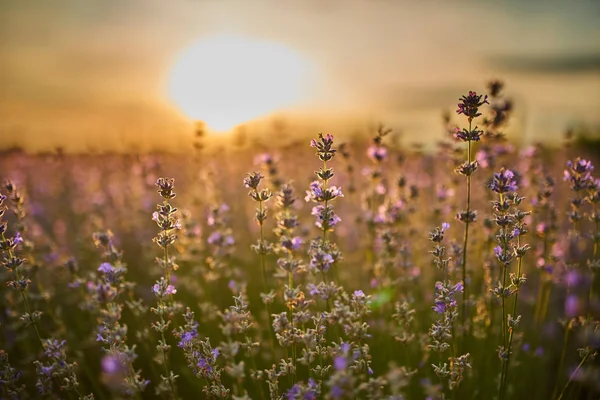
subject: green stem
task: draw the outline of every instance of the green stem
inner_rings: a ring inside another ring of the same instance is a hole
[[[565,392],[581,368],[588,359],[590,356],[591,352],[588,352],[583,358],[576,368],[570,376],[568,381],[567,383],[561,392],[560,396],[559,396],[558,400],[562,400],[565,393]]]
[[[466,344],[466,340],[465,327],[467,319],[467,303],[468,299],[466,278],[467,278],[466,270],[467,260],[467,252],[469,232],[469,219],[471,203],[471,173],[467,177],[467,201],[466,216],[464,236],[463,246],[462,263],[461,269],[462,271],[463,293],[462,314],[463,342],[463,351]],[[467,140],[467,155],[468,163],[471,164],[471,141]],[[469,132],[472,128],[472,122],[469,118]]]
[[[570,322],[567,322],[566,329],[564,337],[560,360],[559,365],[557,371],[556,381],[553,392],[552,396],[553,400],[556,397],[558,389],[558,385],[560,381],[561,373],[563,368],[566,355],[566,351],[568,343],[569,335],[571,328]]]
[[[508,370],[510,361],[512,341],[513,339],[514,331],[511,327],[510,330],[509,339],[508,343],[506,360],[503,366],[504,370],[503,374],[501,378],[501,393],[500,400],[504,399],[505,394],[506,390],[506,383],[508,376]],[[516,317],[518,298],[519,290],[518,286],[515,293],[515,298],[513,306],[513,311],[512,318],[515,319]],[[518,262],[517,279],[519,279],[521,275],[522,257],[518,257]],[[520,246],[520,237],[518,237],[517,242],[517,246]]]

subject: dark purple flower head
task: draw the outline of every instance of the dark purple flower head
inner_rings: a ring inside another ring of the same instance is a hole
[[[174,178],[164,178],[162,177],[157,180],[156,185],[159,189],[158,190],[159,195],[166,200],[173,199],[176,195],[174,191]]]
[[[253,172],[253,173],[248,174],[248,177],[244,178],[243,182],[245,187],[247,188],[256,190],[261,181],[264,177],[261,173],[257,172]]]
[[[474,91],[470,91],[467,97],[463,95],[459,100],[461,101],[458,105],[457,114],[463,114],[470,119],[472,119],[481,115],[482,114],[478,112],[480,107],[484,104],[490,104],[487,100],[487,96],[479,95]]]
[[[310,147],[315,147],[317,150],[316,154],[321,161],[327,161],[331,160],[334,156],[337,150],[333,148],[333,136],[328,133],[325,137],[320,132],[318,140],[313,139],[310,143]]]
[[[518,188],[514,173],[508,169],[502,168],[500,172],[494,173],[494,176],[492,180],[488,185],[491,190],[497,193],[502,194],[510,192],[515,192]]]
[[[590,173],[595,169],[589,160],[577,158],[574,163],[573,161],[567,161],[567,168],[564,172],[564,180],[571,182],[571,188],[576,191],[587,189],[594,186],[594,180]]]

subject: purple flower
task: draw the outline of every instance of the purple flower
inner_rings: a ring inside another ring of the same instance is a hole
[[[215,361],[218,356],[219,356],[220,352],[218,348],[214,348],[211,352],[211,353],[213,357],[213,361]]]
[[[353,293],[356,298],[364,298],[366,297],[363,291],[361,290],[355,290],[357,291],[353,291],[355,292]]]
[[[442,224],[441,231],[444,232],[450,228],[450,224],[446,222],[443,222]]]
[[[460,292],[462,293],[464,291],[464,287],[463,282],[459,282],[454,286],[453,291],[453,293]]]
[[[504,252],[503,251],[502,247],[498,246],[497,246],[495,247],[494,248],[494,255],[498,258],[502,256]]]
[[[434,306],[432,308],[435,312],[439,314],[443,314],[445,312],[446,308],[446,303],[441,301],[436,301]]]
[[[315,284],[311,283],[310,282],[307,286],[308,291],[309,289],[309,294],[312,296],[318,295],[320,292],[318,288]]]
[[[21,236],[20,232],[17,232],[13,240],[14,244],[16,245],[20,243],[23,243],[24,241],[23,237]]]
[[[343,389],[338,385],[334,385],[331,389],[330,394],[333,399],[341,399],[344,393]]]
[[[108,274],[114,271],[114,267],[109,263],[105,263],[107,262],[103,263],[99,266],[98,271]]]
[[[500,172],[494,174],[492,181],[487,185],[491,190],[497,193],[502,194],[510,192],[515,192],[518,188],[514,173],[508,169],[502,168]]]
[[[477,93],[473,91],[469,91],[468,97],[463,95],[459,100],[461,101],[458,105],[457,114],[463,114],[470,119],[472,119],[481,115],[478,111],[479,107],[485,104],[490,104],[487,100],[487,96],[477,95]]]
[[[118,357],[112,355],[108,355],[103,357],[101,363],[103,372],[109,375],[121,374],[126,373],[125,367]]]
[[[565,303],[565,315],[570,318],[577,316],[580,313],[581,309],[581,303],[577,296],[572,294],[566,298]]]
[[[315,268],[320,271],[327,272],[332,264],[336,261],[334,260],[331,254],[319,250],[311,254],[310,267]]]
[[[336,226],[340,221],[341,223],[341,218],[335,214],[330,206],[325,207],[324,205],[318,205],[312,208],[311,215],[317,216],[317,220],[315,223],[316,226],[322,229],[330,229]],[[325,220],[327,222],[324,224]]]
[[[298,250],[303,243],[303,239],[300,237],[297,236],[291,239],[291,249],[294,250]]]
[[[194,330],[186,332],[185,331],[182,335],[178,344],[178,347],[182,348],[189,344],[190,344],[193,339],[193,338],[197,337],[197,332]]]
[[[310,185],[308,190],[306,192],[305,201],[308,202],[312,200],[312,201],[317,202],[323,201],[323,190],[321,186],[319,181],[313,181]]]
[[[169,295],[176,294],[177,290],[175,289],[173,285],[168,285],[165,291],[165,294]]]
[[[387,150],[385,147],[381,146],[371,145],[367,150],[367,154],[369,158],[377,162],[381,162],[386,159],[387,155]]]
[[[301,393],[301,388],[298,384],[294,384],[288,391],[286,395],[288,400],[295,400]]]
[[[212,245],[213,245],[218,242],[219,242],[222,236],[220,232],[216,231],[215,231],[208,237],[207,242]]]
[[[158,295],[161,291],[160,285],[157,283],[158,284],[154,284],[152,288],[152,292]]]
[[[345,356],[341,356],[341,355],[335,357],[333,363],[334,369],[337,371],[342,371],[346,369],[347,365],[347,361]]]

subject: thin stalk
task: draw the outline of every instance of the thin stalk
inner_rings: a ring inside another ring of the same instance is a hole
[[[563,343],[559,365],[557,371],[556,381],[553,392],[552,396],[553,400],[556,396],[558,391],[558,386],[563,368],[566,355],[566,351],[568,343],[569,336],[571,328],[571,324],[567,322]]]
[[[565,392],[571,383],[578,373],[582,366],[583,366],[590,356],[591,352],[588,352],[583,358],[576,368],[570,376],[568,381],[567,383],[561,392],[560,396],[559,396],[558,400],[562,400],[565,393]]]
[[[261,249],[260,255],[261,264],[263,279],[264,290],[266,294],[268,291],[267,279],[266,270],[266,264],[265,255]],[[264,240],[263,221],[259,221],[260,233],[260,244],[262,250]],[[259,212],[262,216],[263,210],[263,201],[259,199]],[[267,310],[268,312],[268,305]]]
[[[501,379],[501,393],[500,400],[504,399],[505,394],[506,390],[506,381],[508,377],[508,371],[511,353],[511,349],[514,331],[511,327],[510,331],[508,344],[507,351],[507,357],[503,367],[504,370]],[[512,317],[516,318],[517,307],[519,290],[518,291],[518,287],[515,293],[515,298],[513,306],[513,312]],[[517,275],[517,279],[519,279],[521,275],[522,257],[519,257],[518,260]],[[520,237],[517,238],[517,246],[521,247],[520,246]]]
[[[163,260],[165,268],[165,277],[167,284],[170,284],[171,277],[171,273],[168,256],[168,245],[165,245],[163,249]],[[162,352],[163,358],[163,362],[165,374],[165,378],[170,377],[169,358],[167,352],[167,350],[163,348]],[[175,399],[177,398],[177,390],[175,384],[169,378],[169,384],[171,391],[171,397]],[[166,338],[164,334],[164,330],[161,330],[161,339],[164,345],[166,345]],[[173,295],[169,293],[169,307],[173,307]],[[162,312],[159,313],[161,324],[165,325],[165,320]],[[164,304],[161,297],[159,299],[159,303],[162,308]],[[162,237],[166,237],[167,233],[166,229],[163,229],[162,232],[164,236]]]
[[[462,272],[463,290],[462,317],[463,339],[463,347],[465,346],[466,336],[464,332],[467,316],[467,304],[468,298],[466,276],[467,252],[469,233],[469,219],[471,203],[471,173],[467,177],[467,202],[465,226],[464,238],[463,245],[462,264],[461,268]],[[472,161],[471,154],[471,141],[467,140],[467,157],[469,165]],[[472,131],[472,121],[469,117],[469,131]]]
[[[296,368],[297,349],[295,337],[294,314],[294,304],[293,301],[290,305],[290,321],[292,329],[292,339],[293,337],[292,346],[292,354],[293,364]],[[289,272],[288,279],[288,284],[291,290],[293,290],[293,276],[292,272]],[[296,375],[293,371],[292,376],[293,383],[296,381]]]

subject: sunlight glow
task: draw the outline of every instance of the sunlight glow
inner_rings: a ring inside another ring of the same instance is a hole
[[[304,98],[311,73],[311,64],[293,50],[281,44],[232,35],[219,35],[205,38],[184,51],[176,61],[171,71],[169,79],[168,95],[189,118],[203,121],[212,129],[219,131],[228,131],[238,125],[251,120],[294,105]]]

